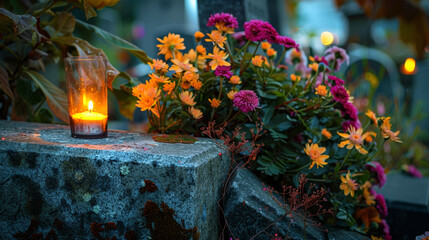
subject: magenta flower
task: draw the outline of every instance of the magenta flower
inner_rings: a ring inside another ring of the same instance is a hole
[[[408,174],[409,174],[414,177],[418,178],[422,178],[423,177],[421,173],[418,169],[418,168],[413,165],[408,165],[407,170]]]
[[[349,57],[344,49],[334,46],[325,51],[325,56],[327,61],[330,62],[334,61],[334,67],[333,67],[335,71],[338,71],[343,63],[346,62],[348,66],[349,62]]]
[[[233,73],[230,70],[230,66],[218,66],[215,70],[215,75],[218,76],[223,76],[228,79],[232,77]]]
[[[244,25],[246,39],[250,40],[251,41],[261,41],[266,40],[271,43],[275,42],[275,39],[278,34],[278,33],[270,23],[259,20],[250,20],[249,22],[245,22]]]
[[[327,66],[329,66],[329,64],[325,57],[320,57],[322,56],[315,55],[314,57],[315,61],[319,63],[323,63]]]
[[[346,104],[348,102],[349,96],[349,95],[346,90],[343,86],[333,86],[330,91],[333,96],[334,100],[343,104]]]
[[[356,129],[360,128],[361,127],[361,123],[360,123],[359,119],[355,120],[349,120],[345,121],[342,123],[342,127],[344,132],[347,132],[350,127],[351,126],[355,128]]]
[[[386,239],[384,240],[391,240],[392,238],[392,236],[390,234],[390,230],[389,226],[386,221],[387,220],[382,219],[380,225],[383,230],[384,234],[385,234],[384,238]]]
[[[339,85],[341,86],[345,84],[345,82],[341,79],[335,76],[328,76],[328,79],[332,81],[335,85]]]
[[[245,32],[244,31],[240,31],[240,32],[233,33],[231,36],[236,40],[239,46],[241,46],[245,44],[246,42]]]
[[[376,207],[382,218],[386,218],[388,214],[388,209],[385,200],[384,196],[381,194],[379,194],[375,196],[376,202]]]
[[[376,174],[376,183],[378,184],[380,188],[385,184],[386,180],[386,176],[384,172],[384,169],[380,163],[376,162],[371,162],[371,164],[366,164],[366,168],[371,172],[375,172]]]
[[[208,26],[214,26],[217,24],[224,24],[225,27],[234,28],[238,28],[238,22],[236,18],[231,14],[221,12],[223,13],[217,13],[213,15],[212,14],[208,20],[207,25]]]
[[[298,44],[291,38],[284,36],[278,35],[276,36],[275,37],[274,42],[287,48],[287,49],[294,48],[299,48],[299,44]]]
[[[348,103],[343,104],[342,115],[344,118],[348,118],[354,121],[358,120],[358,111],[356,107],[351,103],[347,102]]]
[[[256,94],[256,93],[250,90],[242,90],[237,93],[234,96],[233,102],[233,106],[238,108],[241,112],[247,113],[251,111],[253,111],[258,107],[259,103],[259,99]]]

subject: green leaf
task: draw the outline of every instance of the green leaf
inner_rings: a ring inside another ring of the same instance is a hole
[[[52,123],[53,121],[53,116],[51,112],[47,109],[45,108],[41,108],[31,119],[31,121],[35,122],[48,123]]]
[[[270,105],[270,106],[263,108],[264,114],[263,118],[263,122],[266,126],[267,125],[269,124],[272,117],[274,113],[274,109],[275,107],[274,105]]]
[[[142,62],[148,64],[146,63],[152,62],[152,59],[148,57],[146,53],[142,50],[133,44],[123,39],[108,32],[93,25],[84,22],[80,20],[76,19],[76,23],[80,26],[84,28],[88,31],[92,32],[96,34],[108,42],[116,46],[129,52],[135,56]]]
[[[20,79],[17,84],[16,88],[17,94],[21,97],[24,102],[30,106],[35,105],[45,100],[44,94],[43,93],[40,88],[37,87],[33,81],[26,79]]]
[[[52,37],[70,35],[73,33],[75,26],[75,17],[70,13],[64,12],[60,12],[62,13],[56,13],[54,17],[49,24],[49,27],[53,28],[54,32],[50,34]]]
[[[95,10],[87,1],[88,0],[84,0],[83,3],[83,5],[85,13],[86,18],[89,19],[93,17],[97,16],[97,14]]]
[[[131,120],[133,119],[133,115],[136,108],[136,104],[137,98],[131,94],[125,91],[116,89],[113,89],[113,93],[115,96],[118,102],[119,106],[119,110],[122,115]],[[122,84],[121,87],[122,89]]]
[[[37,28],[36,30],[35,26],[37,22],[36,18],[28,14],[20,15],[16,15],[9,11],[3,8],[0,8],[0,32],[4,35],[6,34],[4,33],[9,33],[13,32],[17,35],[22,33],[27,30],[32,30],[38,33]]]
[[[13,100],[14,98],[14,96],[9,84],[9,76],[7,72],[4,68],[0,66],[0,89],[4,92]]]
[[[43,92],[46,98],[47,103],[52,112],[61,120],[69,124],[68,104],[66,95],[64,91],[56,86],[39,73],[31,70],[27,70],[23,72],[23,73],[33,80]]]

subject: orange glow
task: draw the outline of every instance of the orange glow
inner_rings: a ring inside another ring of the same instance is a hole
[[[328,32],[327,33],[326,31],[321,33],[321,37],[320,37],[322,44],[326,46],[332,44],[334,40],[334,37],[332,33]]]
[[[416,65],[416,61],[412,58],[407,58],[405,62],[401,67],[401,71],[403,74],[410,75],[415,74],[417,71]]]
[[[93,103],[91,99],[88,104],[88,109],[90,113],[93,109]]]

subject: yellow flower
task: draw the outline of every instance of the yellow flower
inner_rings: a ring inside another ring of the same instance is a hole
[[[183,50],[185,49],[184,42],[183,44],[184,39],[179,36],[181,35],[175,34],[170,33],[162,39],[158,38],[157,39],[161,44],[155,45],[159,48],[159,52],[158,55],[163,54],[167,60],[173,57],[173,54],[177,54],[178,50]]]
[[[189,59],[184,59],[184,61],[180,61],[179,59],[173,59],[171,60],[173,64],[170,68],[171,71],[176,71],[174,72],[179,73],[183,71],[188,71],[197,72],[198,70],[190,64],[189,63]]]
[[[383,240],[383,238],[381,237],[377,237],[373,235],[371,235],[371,240]]]
[[[378,123],[375,113],[370,110],[369,109],[366,113],[366,117],[367,116],[373,121],[375,126],[378,126]]]
[[[164,83],[164,82],[169,80],[169,78],[164,76],[159,76],[154,73],[150,74],[149,73],[149,77],[153,80],[159,83]]]
[[[277,52],[278,51],[273,50],[275,49],[270,48],[268,49],[267,50],[267,54],[269,57],[273,57],[276,56]]]
[[[215,27],[221,32],[226,33],[230,33],[230,34],[234,33],[234,28],[232,27],[227,27],[225,26],[225,22],[219,22],[215,24]]]
[[[355,180],[350,179],[350,171],[348,171],[348,172],[345,179],[344,176],[340,175],[342,176],[340,177],[342,182],[340,186],[340,189],[344,191],[345,196],[351,195],[351,197],[354,197],[354,191],[358,190],[357,189],[357,185],[355,182]]]
[[[329,155],[320,155],[326,151],[326,148],[322,147],[319,147],[318,144],[312,144],[314,143],[309,144],[307,143],[305,148],[304,149],[305,153],[309,156],[312,161],[312,162],[309,168],[310,169],[316,164],[318,169],[319,166],[323,168],[323,165],[329,164],[328,163],[324,161],[329,158]]]
[[[313,71],[317,71],[318,70],[318,66],[319,64],[315,62],[312,63],[308,65]]]
[[[264,50],[266,50],[270,48],[271,48],[272,45],[268,42],[262,42],[261,44],[261,48]]]
[[[107,6],[114,6],[120,0],[86,0],[87,3],[98,10],[99,10]]]
[[[321,132],[322,135],[329,139],[333,138],[332,137],[332,135],[325,127]]]
[[[390,140],[401,143],[402,142],[397,136],[399,135],[400,131],[395,132],[391,131],[390,117],[386,117],[388,118],[382,118],[383,122],[381,126],[381,132],[383,137],[387,139],[388,138],[390,138]]]
[[[227,97],[231,100],[235,99],[234,98],[234,95],[238,92],[235,90],[230,90],[232,91],[228,92]]]
[[[197,89],[197,91],[201,89],[202,85],[202,81],[197,80],[193,80],[191,83],[191,85],[196,91]]]
[[[216,46],[214,46],[213,50],[213,54],[208,54],[205,58],[214,59],[209,62],[209,66],[211,66],[211,70],[215,70],[217,67],[218,66],[229,66],[231,65],[229,62],[225,61],[228,57],[229,55],[222,51]]]
[[[369,143],[373,141],[377,134],[375,132],[369,131],[367,132],[368,134],[365,139],[365,141]]]
[[[204,34],[202,32],[198,31],[197,30],[194,34],[195,39],[197,43],[204,37]]]
[[[209,33],[206,34],[209,36],[209,39],[205,39],[206,42],[213,42],[213,44],[217,44],[220,48],[224,49],[224,46],[226,38],[227,37],[223,36],[221,32],[216,30],[212,30],[211,34]]]
[[[176,83],[174,82],[166,81],[165,83],[164,81],[163,90],[169,94],[173,91],[176,85]]]
[[[294,74],[291,74],[290,76],[292,81],[295,82],[295,81],[299,82],[301,80],[301,76],[298,76]]]
[[[200,45],[199,44],[196,48],[196,51],[200,54],[204,56],[205,54],[206,56],[206,48],[204,46]]]
[[[216,108],[218,108],[220,105],[222,101],[215,98],[211,99],[209,99],[207,100],[211,103],[211,107]]]
[[[365,200],[365,203],[370,206],[375,204],[374,196],[370,193],[369,189],[370,189],[372,185],[371,184],[369,181],[366,181],[361,187],[362,190],[363,188],[363,196]]]
[[[229,79],[231,80],[229,80],[231,84],[237,85],[241,83],[240,77],[236,75],[234,75]]]
[[[252,63],[254,66],[261,67],[264,62],[264,60],[262,56],[261,55],[257,55],[252,58]]]
[[[203,114],[202,111],[193,107],[190,107],[189,106],[188,111],[192,116],[194,119],[198,119],[202,118]]]
[[[316,92],[314,92],[318,95],[322,96],[322,97],[326,95],[328,92],[326,88],[327,87],[323,85],[319,85],[316,89]]]
[[[346,146],[347,149],[351,149],[354,147],[362,154],[367,154],[368,152],[362,147],[363,141],[367,136],[370,133],[366,133],[362,135],[363,131],[362,127],[357,130],[352,126],[350,126],[348,130],[349,134],[345,133],[341,133],[337,132],[342,138],[347,139],[338,144],[339,147],[343,148]]]
[[[168,72],[168,65],[162,60],[157,59],[153,59],[153,61],[148,63],[150,66],[152,71],[154,68],[156,72],[162,75]]]
[[[180,99],[182,102],[183,103],[190,106],[193,106],[197,103],[195,102],[194,101],[194,97],[192,92],[186,91],[184,91],[179,94],[180,98]]]

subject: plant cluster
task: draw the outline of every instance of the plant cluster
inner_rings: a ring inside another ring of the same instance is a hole
[[[342,64],[348,63],[349,58],[345,50],[334,46],[326,50],[324,56],[307,56],[293,39],[279,34],[268,22],[252,20],[244,24],[244,31],[235,33],[238,26],[237,20],[231,14],[219,13],[209,17],[207,25],[215,28],[209,33],[195,32],[195,47],[187,51],[181,36],[171,33],[158,41],[159,54],[165,59],[154,59],[150,66],[153,71],[148,81],[133,88],[133,94],[138,98],[137,105],[142,111],[147,111],[152,132],[182,132],[199,135],[199,128],[215,120],[219,123],[211,128],[227,125],[226,129],[230,131],[238,125],[248,134],[256,122],[261,122],[266,133],[255,142],[264,146],[253,166],[270,183],[279,187],[285,183],[298,185],[298,176],[306,173],[308,181],[316,183],[318,188],[325,189],[335,217],[325,217],[323,221],[342,226],[347,226],[357,231],[389,238],[389,234],[382,231],[388,228],[384,220],[387,213],[383,196],[375,193],[374,186],[383,186],[384,173],[381,166],[371,161],[386,141],[400,142],[397,132],[391,130],[390,117],[378,117],[371,111],[359,115],[344,81],[335,75]],[[279,44],[283,49],[278,59],[272,44]],[[204,47],[203,42],[213,43],[211,48]],[[286,55],[286,65],[281,64]]]

